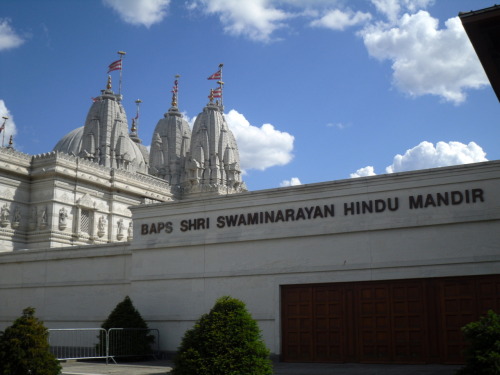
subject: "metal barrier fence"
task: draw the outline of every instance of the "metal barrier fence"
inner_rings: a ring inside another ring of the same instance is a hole
[[[106,347],[106,330],[98,328],[83,328],[79,329],[49,329],[49,343],[51,352],[59,359],[79,359],[86,358],[90,359],[107,358]]]
[[[140,329],[112,328],[108,330],[100,328],[81,328],[77,329],[49,329],[49,344],[51,352],[60,360],[85,359],[105,359],[108,364],[110,357],[116,364],[115,357],[139,357],[152,356],[155,358],[159,351],[159,330],[155,329]]]

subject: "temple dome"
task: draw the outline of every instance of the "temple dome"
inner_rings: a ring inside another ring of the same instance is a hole
[[[54,151],[63,152],[84,158],[110,168],[121,169],[136,172],[147,173],[149,160],[147,149],[140,146],[129,137],[127,118],[121,102],[121,96],[114,93],[111,89],[111,81],[109,77],[106,91],[101,89],[101,95],[95,99],[89,110],[84,126],[76,129],[67,134],[56,144]]]
[[[81,141],[84,127],[82,126],[75,129],[70,132],[60,139],[56,145],[53,150],[56,151],[61,152],[72,155],[78,155],[80,151],[81,147]]]

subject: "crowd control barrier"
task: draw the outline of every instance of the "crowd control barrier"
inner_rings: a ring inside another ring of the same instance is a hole
[[[69,328],[67,329],[49,329],[49,344],[51,352],[59,360],[96,359],[105,359],[108,364],[110,359],[116,363],[115,358],[124,357],[144,357],[151,356],[155,358],[159,351],[159,330],[155,329],[113,328],[107,330],[100,328]]]

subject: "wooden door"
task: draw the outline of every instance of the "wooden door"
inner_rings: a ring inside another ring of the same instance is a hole
[[[476,320],[489,309],[500,311],[500,275],[380,281],[282,286],[281,292],[282,310],[282,360],[293,362],[340,362],[383,363],[463,363],[465,343],[461,329],[465,324]]]

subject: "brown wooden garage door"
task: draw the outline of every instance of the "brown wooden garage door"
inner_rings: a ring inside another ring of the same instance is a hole
[[[483,276],[346,283],[295,285],[287,285],[281,287],[282,329],[282,360],[292,362],[353,362],[376,363],[462,363],[464,344],[460,328],[468,322],[475,320],[489,309],[500,311],[500,275]]]

